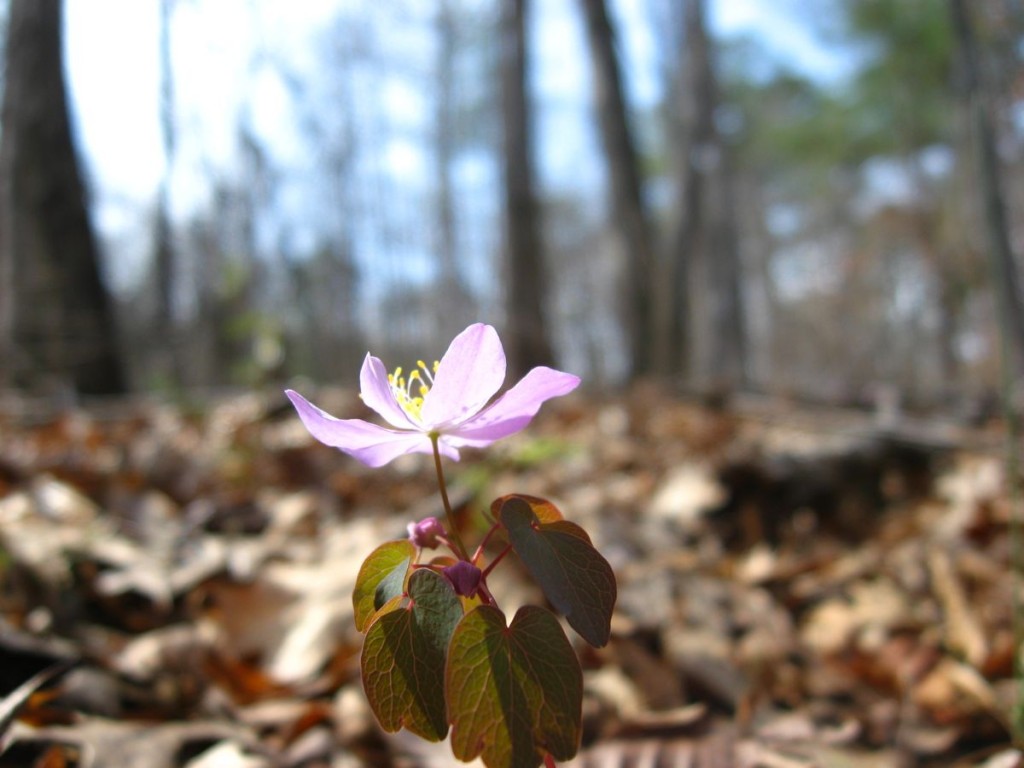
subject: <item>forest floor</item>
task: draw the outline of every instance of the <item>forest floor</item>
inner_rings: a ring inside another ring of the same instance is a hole
[[[1024,764],[1009,734],[1018,685],[1013,676],[1012,546],[999,429],[939,428],[934,422],[883,430],[867,416],[749,403],[727,410],[697,406],[648,390],[614,398],[575,395],[548,404],[528,431],[446,466],[468,540],[479,538],[478,510],[499,494],[514,492],[545,496],[586,529],[617,573],[619,594],[609,646],[597,651],[578,645],[585,676],[583,745],[575,766],[736,766],[746,768],[961,766],[1008,768]],[[417,455],[373,471],[311,440],[281,394],[235,396],[199,408],[142,400],[55,412],[12,397],[0,402],[0,745],[0,766],[119,768],[258,768],[457,765],[446,746],[378,730],[359,681],[360,634],[354,629],[351,592],[361,560],[384,539],[404,537],[407,522],[440,512],[432,465]],[[503,608],[541,599],[511,561],[490,582]],[[322,390],[315,399],[335,415],[363,415],[356,393]]]

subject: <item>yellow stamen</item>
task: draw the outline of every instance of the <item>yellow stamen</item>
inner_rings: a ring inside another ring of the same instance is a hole
[[[428,366],[423,360],[418,360],[417,363],[418,368],[429,383],[433,384],[433,375],[437,370],[439,366],[439,362],[435,360],[432,366]]]
[[[423,362],[418,362],[419,368],[411,371],[407,378],[402,375],[402,367],[396,368],[394,373],[388,375],[388,382],[396,401],[403,410],[415,420],[420,420],[424,399],[430,388],[427,380],[432,384],[433,379]],[[414,383],[418,392],[418,396],[412,395]],[[424,380],[421,370],[429,379]]]

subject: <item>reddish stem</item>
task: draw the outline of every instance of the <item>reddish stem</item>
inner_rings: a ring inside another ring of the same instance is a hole
[[[490,592],[482,577],[478,589],[478,593],[482,598],[485,603],[494,607],[498,607],[496,600]]]
[[[490,530],[485,535],[474,553],[472,560],[473,564],[477,564],[480,557],[481,557],[486,546],[493,534],[497,531],[500,526],[498,523],[494,523]]]
[[[482,572],[482,579],[485,579],[499,562],[512,550],[512,545],[508,544]]]
[[[546,768],[556,768],[556,764],[553,757],[549,753],[545,753],[544,759],[544,763]]]

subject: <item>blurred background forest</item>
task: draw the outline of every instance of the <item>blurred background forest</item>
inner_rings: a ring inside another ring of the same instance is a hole
[[[283,3],[266,0],[7,1],[0,171],[0,368],[5,386],[52,394],[256,385],[297,375],[350,383],[367,348],[391,362],[440,353],[454,333],[478,318],[498,325],[515,368],[555,361],[599,389],[654,376],[700,392],[751,391],[848,404],[898,399],[911,406],[978,414],[999,388],[1000,323],[1017,358],[1024,359],[1024,325],[1016,270],[1024,236],[1024,9],[1012,0],[824,0],[763,4],[718,0],[590,0],[535,3],[479,0]]]
[[[638,764],[1007,768],[1024,764],[1022,637],[1019,441],[1007,403],[1023,407],[1024,307],[1024,3],[1011,0],[0,0],[0,766],[292,768],[452,764],[376,727],[362,691],[352,595],[360,561],[381,541],[406,535],[406,523],[439,513],[435,468],[424,456],[406,456],[385,474],[312,440],[285,399],[286,381],[341,418],[366,414],[352,387],[368,349],[392,366],[440,357],[453,335],[478,319],[496,325],[514,371],[549,362],[583,377],[582,391],[546,404],[531,429],[451,468],[451,494],[466,535],[479,539],[474,512],[509,491],[551,498],[585,529],[615,570],[619,594],[608,648],[580,654],[585,666],[584,737],[576,767]],[[511,603],[535,601],[514,565],[503,576]],[[72,663],[55,696],[31,692]]]

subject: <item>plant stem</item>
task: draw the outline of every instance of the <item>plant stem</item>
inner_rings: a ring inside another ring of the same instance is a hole
[[[475,565],[482,555],[486,546],[493,534],[497,531],[500,525],[496,522],[485,535],[473,555],[472,561]]]
[[[485,603],[494,607],[498,607],[497,601],[487,587],[485,579],[482,578],[478,588],[478,593],[482,598]]]
[[[462,541],[457,527],[454,513],[448,496],[438,444],[439,434],[430,434],[432,444],[435,467],[440,492],[447,520],[448,533],[456,547],[457,553],[462,560],[470,561],[468,553]]]
[[[504,548],[484,570],[482,574],[482,578],[485,579],[499,562],[512,550],[511,543]]]

